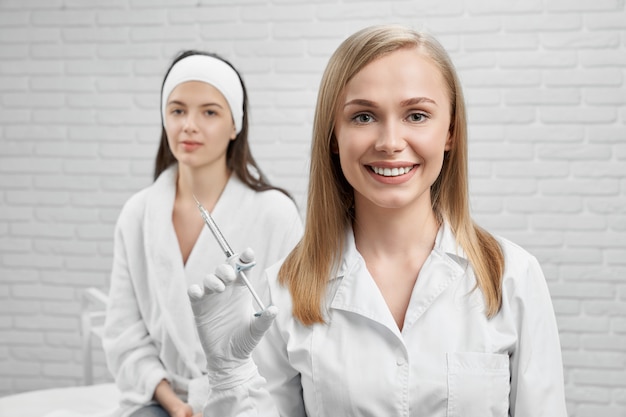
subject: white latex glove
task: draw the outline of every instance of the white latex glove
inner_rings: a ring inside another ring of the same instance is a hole
[[[200,340],[207,359],[207,370],[212,389],[227,389],[245,382],[257,374],[256,367],[250,356],[253,350],[274,321],[278,310],[275,306],[269,306],[255,317],[251,294],[241,278],[236,276],[235,269],[237,262],[241,264],[253,263],[255,254],[248,248],[241,256],[236,254],[228,259],[229,264],[223,264],[217,267],[214,274],[210,274],[205,277],[202,288],[193,284],[188,291]]]

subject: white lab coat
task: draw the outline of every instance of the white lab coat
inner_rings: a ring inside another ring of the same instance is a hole
[[[259,371],[267,381],[259,377],[242,386],[223,392],[213,391],[206,415],[218,415],[211,412],[238,404],[238,411],[229,415],[257,415],[293,417],[367,416],[460,417],[566,417],[563,374],[559,338],[551,301],[543,274],[536,259],[518,246],[505,240],[500,240],[505,257],[502,309],[493,319],[487,319],[484,312],[484,299],[479,289],[473,290],[476,284],[474,275],[448,226],[444,224],[439,231],[434,249],[423,266],[411,296],[402,331],[397,326],[379,290],[355,246],[352,230],[348,230],[347,243],[337,275],[330,282],[326,312],[327,323],[305,327],[293,318],[291,297],[287,289],[276,283],[278,265],[268,269],[268,280],[273,301],[279,308],[279,315],[254,354]]]
[[[114,257],[110,287],[110,303],[107,310],[103,343],[108,365],[121,392],[121,405],[117,415],[127,415],[139,407],[151,402],[156,385],[163,379],[167,379],[182,399],[190,402],[198,412],[208,393],[208,381],[205,375],[206,359],[200,344],[187,293],[190,282],[200,283],[203,277],[225,261],[225,256],[208,228],[204,227],[185,265],[171,220],[176,190],[177,165],[163,172],[153,184],[131,197],[123,207],[116,226],[114,242]],[[277,191],[254,192],[232,174],[211,215],[233,249],[240,252],[249,247],[255,251],[257,264],[248,274],[251,281],[257,281],[265,268],[285,256],[301,237],[302,226],[296,206],[288,197]]]

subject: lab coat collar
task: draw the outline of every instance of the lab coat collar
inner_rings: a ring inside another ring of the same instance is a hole
[[[380,323],[386,327],[399,338],[403,338],[381,293],[366,267],[365,262],[356,247],[352,228],[348,226],[342,259],[338,267],[335,279],[330,283],[335,293],[331,296],[330,309],[336,309],[350,311]],[[441,293],[453,282],[460,278],[466,270],[468,262],[462,249],[457,245],[456,240],[449,226],[444,222],[438,231],[433,250],[423,266],[413,290],[409,307],[405,316],[403,332],[408,330],[432,304]]]
[[[457,244],[455,236],[449,224],[444,221],[440,227],[437,233],[433,250],[446,255],[463,269],[466,268],[469,262],[465,253],[461,247]],[[354,233],[352,227],[348,225],[345,235],[343,255],[337,268],[334,278],[340,278],[344,276],[354,262],[361,257],[356,247],[354,239]]]

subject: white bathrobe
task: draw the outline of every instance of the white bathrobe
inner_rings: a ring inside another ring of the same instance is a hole
[[[198,338],[187,292],[190,283],[200,283],[204,276],[225,260],[225,256],[209,229],[205,226],[184,265],[172,221],[172,214],[176,190],[177,167],[174,165],[162,173],[154,183],[131,197],[123,207],[116,226],[114,244],[114,258],[111,278],[110,301],[107,311],[103,344],[108,365],[121,392],[121,405],[117,415],[127,415],[141,406],[151,402],[157,384],[163,379],[168,380],[177,394],[193,406],[195,412],[200,411],[208,391],[208,381],[205,375],[206,361]],[[296,206],[288,197],[277,191],[254,192],[232,174],[211,215],[234,251],[239,252],[250,246],[255,252],[257,265],[246,274],[252,282],[258,281],[267,267],[286,256],[301,237],[302,225]]]

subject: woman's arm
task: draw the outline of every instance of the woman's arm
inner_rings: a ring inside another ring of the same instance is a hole
[[[128,263],[127,247],[123,230],[119,221],[115,231],[114,246],[114,258],[111,277],[111,283],[103,337],[103,347],[109,369],[114,376],[121,393],[121,400],[134,404],[146,404],[153,399],[155,389],[158,383],[169,376],[158,357],[158,351],[147,329],[140,313]]]
[[[182,401],[175,393],[167,380],[161,380],[156,387],[154,394],[154,399],[168,412],[171,417],[193,417],[193,411],[190,405]]]
[[[210,385],[210,391],[204,410],[205,415],[234,416],[278,416],[271,397],[265,388],[265,381],[259,374],[251,354],[276,317],[277,308],[271,305],[255,316],[250,292],[235,272],[234,265],[219,265],[214,274],[206,276],[202,287],[195,285],[189,288],[188,292],[201,344],[207,359],[207,372]],[[233,256],[228,261],[234,264],[239,256]]]
[[[554,311],[546,282],[542,271],[536,259],[532,256],[526,271],[518,271],[521,279],[516,281],[515,291],[510,300],[512,309],[517,318],[518,342],[516,349],[511,358],[512,364],[510,402],[510,417],[567,417],[564,390],[563,370],[560,343]]]

